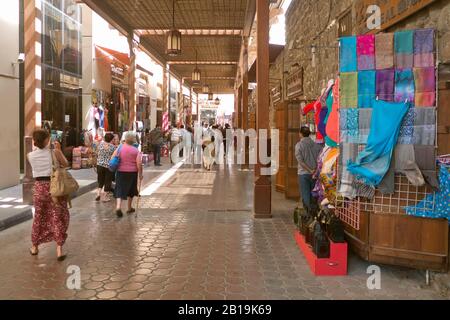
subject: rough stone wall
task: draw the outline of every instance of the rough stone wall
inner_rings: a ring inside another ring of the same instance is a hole
[[[283,79],[283,71],[290,71],[293,64],[297,63],[304,68],[304,98],[309,100],[317,98],[329,80],[335,78],[338,72],[338,26],[337,19],[347,10],[352,7],[357,0],[294,0],[286,14],[286,48],[271,67],[270,72],[271,79]],[[398,30],[433,27],[438,30],[439,61],[444,62],[450,62],[450,0],[439,0],[418,12],[384,31],[393,32]],[[316,44],[316,67],[311,66],[311,44]],[[271,125],[275,127],[274,107],[271,105]],[[293,49],[289,50],[289,45],[293,41]],[[277,81],[271,80],[271,86],[275,85]],[[355,21],[355,10],[353,10],[353,21]],[[283,92],[285,89],[283,84]]]

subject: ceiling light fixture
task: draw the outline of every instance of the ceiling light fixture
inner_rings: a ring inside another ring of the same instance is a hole
[[[195,85],[200,85],[201,81],[201,73],[199,69],[198,70],[197,60],[198,62],[197,49],[196,52],[196,65],[192,73],[192,83]]]
[[[172,28],[167,34],[167,48],[166,53],[170,56],[177,56],[181,54],[181,32],[175,28],[175,0],[173,0],[173,6],[172,19],[173,25],[172,23]]]

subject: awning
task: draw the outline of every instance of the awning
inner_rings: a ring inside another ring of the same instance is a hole
[[[96,45],[95,46],[95,54],[97,58],[108,58],[115,61],[120,63],[126,66],[130,66],[130,59],[127,53],[123,53],[107,48]]]

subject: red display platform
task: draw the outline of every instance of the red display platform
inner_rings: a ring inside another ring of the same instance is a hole
[[[319,259],[313,252],[311,247],[306,243],[304,236],[299,233],[301,232],[295,231],[295,238],[298,245],[307,260],[313,274],[317,276],[343,276],[347,275],[347,265],[348,247],[347,243],[336,243],[330,242],[330,258],[323,258]]]

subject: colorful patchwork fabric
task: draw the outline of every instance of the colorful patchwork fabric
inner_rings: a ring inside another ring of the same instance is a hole
[[[387,33],[383,34],[379,34],[375,36],[375,40],[376,62],[376,69],[379,70],[385,69],[389,69],[394,67],[394,37],[393,33]]]
[[[414,105],[415,99],[414,75],[411,69],[405,69],[401,70],[396,70],[395,75],[395,91],[394,102],[400,102],[406,101],[413,105]]]
[[[418,107],[431,107],[436,105],[436,76],[434,67],[429,68],[415,68],[414,71],[415,86],[416,90],[415,101],[415,105]]]
[[[341,108],[356,108],[358,105],[358,72],[352,72],[350,73],[341,73],[340,77],[341,81],[340,90],[340,102]]]
[[[340,72],[353,72],[357,71],[357,39],[354,35],[353,37],[344,37],[340,39]]]
[[[385,70],[381,70],[377,71],[376,76],[376,95],[379,100],[394,102],[395,80],[395,69],[387,69]]]
[[[363,35],[357,37],[357,50],[358,70],[375,70],[375,35]]]
[[[394,41],[395,63],[395,67],[399,69],[404,69],[413,68],[414,60],[414,47],[413,43],[414,39],[414,31],[407,31],[396,32],[394,35]]]
[[[434,53],[435,49],[435,31],[432,29],[423,29],[419,30],[415,30],[414,35],[414,67],[434,67],[435,63]]]
[[[358,108],[372,108],[372,103],[376,96],[376,71],[359,71],[358,74]]]
[[[413,144],[414,142],[414,129],[415,109],[411,108],[406,115],[402,123],[399,134],[398,143],[399,144]]]

